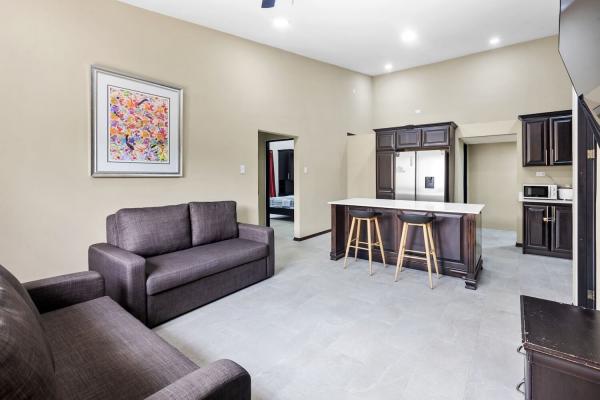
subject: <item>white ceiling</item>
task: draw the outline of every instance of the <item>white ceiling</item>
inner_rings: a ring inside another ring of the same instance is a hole
[[[547,36],[558,34],[559,0],[277,0],[274,9],[260,9],[261,0],[119,0],[130,4],[288,51],[370,75],[386,74],[385,64],[391,64],[394,71],[427,64]],[[409,44],[403,42],[400,35],[408,29],[417,33],[417,39]],[[282,29],[275,28],[272,20],[282,17],[289,21],[289,27]],[[500,43],[494,46],[489,43],[491,37],[500,37]]]

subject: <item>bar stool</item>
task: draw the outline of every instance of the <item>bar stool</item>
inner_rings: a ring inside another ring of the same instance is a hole
[[[369,211],[357,210],[350,210],[350,215],[352,218],[350,230],[348,236],[344,264],[344,270],[347,266],[347,260],[350,248],[355,248],[355,261],[357,258],[359,248],[360,249],[368,251],[369,263],[369,271],[370,275],[373,275],[372,268],[372,246],[376,245],[379,246],[384,267],[386,266],[385,257],[378,220],[378,213]],[[367,225],[367,242],[360,242],[361,223],[364,221]],[[377,242],[372,243],[371,224],[374,225],[377,238]],[[353,238],[355,223],[357,223],[356,235]],[[367,247],[360,247],[360,244],[367,245]]]
[[[426,260],[428,271],[430,288],[433,289],[430,257],[433,257],[437,278],[440,277],[439,273],[437,255],[432,233],[432,223],[435,216],[407,214],[403,213],[397,216],[403,224],[395,275],[395,281],[398,281],[398,273],[402,270],[402,266],[404,258]],[[423,231],[424,244],[425,248],[425,252],[406,249],[406,244],[409,226],[421,227]],[[405,252],[425,254],[424,256],[406,255]]]

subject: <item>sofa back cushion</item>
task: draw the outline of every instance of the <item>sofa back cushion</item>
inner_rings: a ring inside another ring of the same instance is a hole
[[[119,246],[118,239],[117,231],[116,214],[110,214],[106,219],[106,231],[107,243],[108,243],[114,246]]]
[[[236,202],[232,201],[219,201],[217,202],[193,202],[189,204],[191,221],[192,237],[192,245],[197,246],[229,239],[238,238],[238,231],[236,209]]]
[[[109,234],[109,240],[115,236],[119,247],[144,257],[153,256],[189,248],[191,247],[191,236],[189,206],[185,204],[160,207],[132,208],[119,210],[116,214],[114,233]]]
[[[37,311],[27,292],[11,273],[0,265],[0,364],[2,371],[0,375],[0,398],[33,399],[55,399],[55,387],[54,368],[52,354],[39,319]]]

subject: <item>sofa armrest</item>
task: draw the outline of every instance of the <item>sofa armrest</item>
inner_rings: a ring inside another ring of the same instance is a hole
[[[40,313],[44,313],[104,296],[104,281],[102,277],[99,273],[91,271],[85,271],[76,273],[58,276],[24,283],[23,285],[29,294]]]
[[[88,252],[88,261],[90,270],[99,272],[104,278],[106,294],[122,306],[142,322],[146,323],[146,285],[145,262],[144,258],[133,253],[112,245],[105,243],[90,245]]]
[[[267,244],[269,248],[269,254],[267,262],[267,276],[269,277],[274,275],[275,258],[274,251],[274,232],[273,228],[256,225],[242,223],[238,223],[239,238]]]
[[[147,398],[145,400],[249,400],[251,395],[251,378],[247,371],[236,363],[229,360],[219,360],[205,367],[188,374]]]

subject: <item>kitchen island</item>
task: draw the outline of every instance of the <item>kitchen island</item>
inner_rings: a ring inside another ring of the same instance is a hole
[[[401,213],[434,215],[433,234],[439,260],[440,272],[446,275],[463,278],[467,289],[476,289],[478,276],[482,268],[481,233],[481,215],[484,205],[480,204],[452,203],[362,198],[354,198],[329,202],[331,206],[331,246],[330,259],[337,260],[344,257],[351,218],[349,213],[350,209],[375,211],[379,213],[379,221],[386,262],[390,265],[396,265],[402,227],[402,223],[398,217]],[[407,243],[407,250],[424,251],[423,235],[420,228],[411,227],[408,232]],[[427,271],[426,261],[406,258],[403,266]],[[359,249],[358,258],[368,259],[367,251]],[[382,262],[378,251],[373,251],[373,261]],[[366,241],[366,234],[363,229],[360,241]]]

